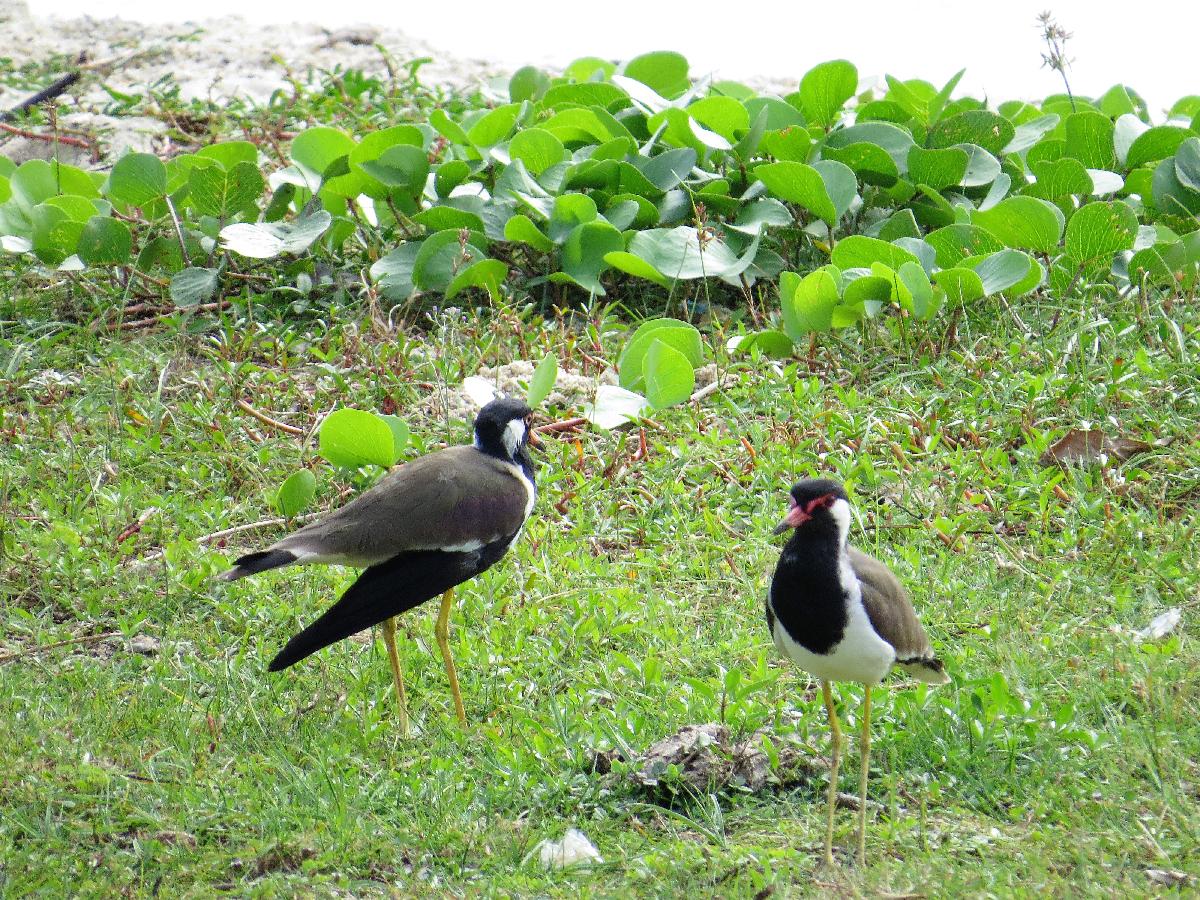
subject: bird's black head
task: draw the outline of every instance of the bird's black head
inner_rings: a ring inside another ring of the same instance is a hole
[[[849,500],[844,488],[839,482],[829,479],[804,479],[791,488],[788,515],[774,530],[774,534],[781,534],[790,528],[800,528],[810,522],[825,528],[832,527],[849,530]]]
[[[523,401],[510,398],[497,398],[485,405],[478,414],[474,424],[475,444],[480,450],[504,460],[520,462],[526,445],[531,439],[533,410]]]

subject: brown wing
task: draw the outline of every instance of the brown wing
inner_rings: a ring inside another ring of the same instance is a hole
[[[405,551],[439,549],[493,541],[516,533],[524,521],[529,495],[523,479],[511,468],[470,446],[455,446],[421,457],[401,466],[356,499],[322,519],[303,528],[274,545],[271,549],[289,550],[301,556],[301,561],[342,561],[362,565],[376,564]]]
[[[849,548],[850,561],[861,585],[863,603],[873,627],[895,650],[897,662],[901,663],[932,658],[932,651],[927,637],[916,615],[908,595],[894,574],[882,563],[857,549]]]

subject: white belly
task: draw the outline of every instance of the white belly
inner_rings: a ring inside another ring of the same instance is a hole
[[[813,653],[791,639],[777,618],[774,627],[773,639],[781,654],[812,675],[822,680],[835,681],[847,680],[870,684],[881,682],[895,663],[894,649],[875,632],[858,597],[853,595],[849,600],[848,621],[842,640],[826,654]]]

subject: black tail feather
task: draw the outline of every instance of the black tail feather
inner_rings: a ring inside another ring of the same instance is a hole
[[[221,580],[232,581],[244,577],[287,565],[296,561],[297,557],[292,551],[275,549],[257,552],[241,556],[235,562],[235,566],[220,576]]]
[[[488,559],[486,547],[483,552],[449,552],[436,550],[407,553],[366,569],[338,601],[318,619],[292,638],[281,652],[270,662],[269,671],[279,671],[334,643],[427,601],[484,570],[496,560]]]

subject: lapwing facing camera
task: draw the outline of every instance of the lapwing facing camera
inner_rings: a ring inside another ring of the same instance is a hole
[[[287,565],[319,563],[364,567],[356,582],[321,617],[292,638],[268,666],[270,671],[280,671],[337,641],[381,622],[405,733],[408,729],[405,687],[395,638],[396,616],[441,594],[435,634],[443,659],[458,720],[465,724],[466,718],[448,638],[454,587],[493,566],[513,546],[533,508],[536,494],[533,466],[526,446],[531,440],[532,411],[523,401],[501,398],[483,406],[474,423],[474,445],[449,447],[406,463],[354,500],[319,521],[309,524],[264,550],[239,557],[234,567],[219,577],[230,581]]]
[[[943,684],[949,681],[942,662],[933,655],[929,641],[899,580],[883,563],[847,545],[852,512],[845,489],[837,481],[809,478],[792,487],[788,513],[773,533],[794,530],[783,550],[768,592],[766,619],[779,653],[820,680],[831,733],[831,762],[824,854],[825,863],[833,864],[832,843],[842,738],[831,689],[831,681],[855,681],[863,684],[858,852],[859,864],[865,861],[866,796],[869,766],[871,690],[896,665],[927,684]]]

